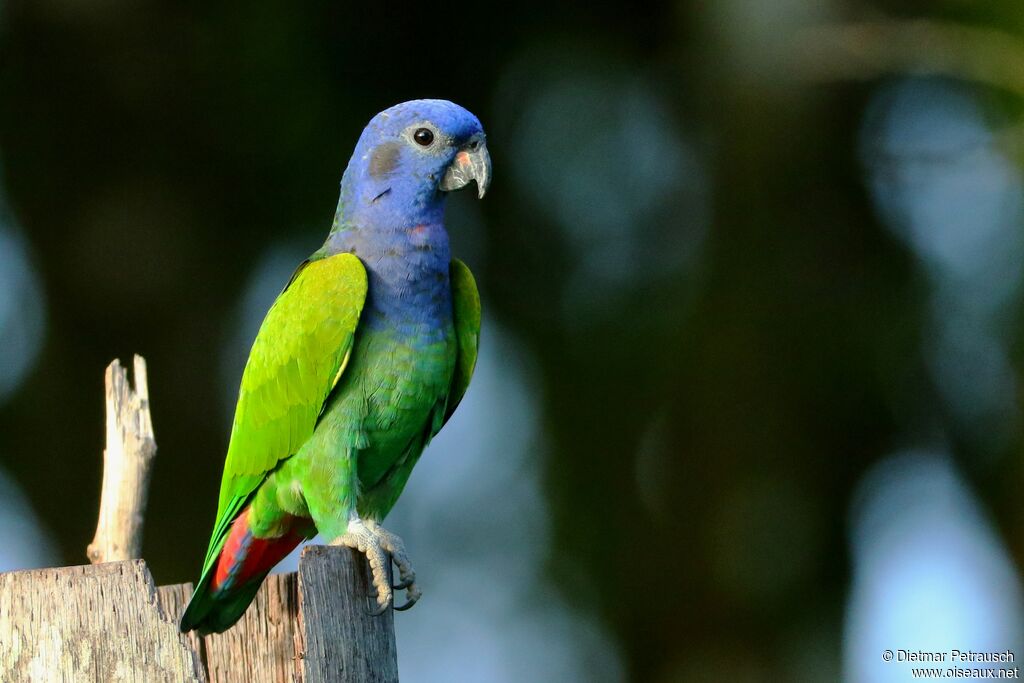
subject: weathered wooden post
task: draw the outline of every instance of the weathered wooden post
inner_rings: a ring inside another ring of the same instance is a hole
[[[140,554],[150,467],[156,451],[149,408],[145,360],[135,356],[135,389],[116,359],[106,370],[107,437],[100,511],[96,534],[87,551],[93,565],[0,573],[0,680],[6,682],[106,682],[261,683],[390,682],[398,680],[392,610],[379,617],[368,615],[370,582],[364,557],[345,548],[308,547],[303,551],[297,574],[269,576],[242,621],[226,633],[204,637],[180,634],[176,622],[191,592],[191,583],[157,588]]]

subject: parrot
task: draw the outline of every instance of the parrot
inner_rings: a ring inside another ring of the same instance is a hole
[[[262,321],[243,371],[227,449],[214,526],[198,583],[180,621],[181,632],[223,633],[242,617],[269,571],[302,542],[319,534],[331,544],[356,549],[367,557],[377,598],[371,612],[379,615],[394,605],[393,592],[405,589],[407,601],[396,609],[409,609],[422,595],[402,539],[380,525],[399,497],[425,447],[450,419],[468,388],[477,359],[481,320],[480,296],[471,269],[452,255],[443,215],[448,194],[474,183],[482,200],[491,182],[491,162],[481,121],[465,108],[445,100],[426,99],[403,102],[376,114],[363,129],[342,178],[335,218],[323,246],[298,266]],[[391,564],[398,568],[399,582],[392,587]]]

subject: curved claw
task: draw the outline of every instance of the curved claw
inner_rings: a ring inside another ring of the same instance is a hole
[[[392,589],[396,591],[399,590],[403,590],[409,588],[415,582],[414,578],[408,577],[403,580],[398,583],[399,584],[392,585]]]
[[[394,606],[394,611],[405,611],[409,609],[415,605],[418,601],[419,597],[410,597],[403,605],[399,606]]]
[[[383,615],[392,604],[391,597],[387,600],[376,609],[367,609],[367,615],[375,617]]]

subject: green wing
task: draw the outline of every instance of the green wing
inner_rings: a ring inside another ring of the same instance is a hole
[[[457,359],[444,417],[445,424],[458,406],[470,383],[476,365],[481,323],[481,303],[475,279],[468,266],[460,260],[453,258],[450,267],[450,279],[453,302],[453,315],[457,346]]]
[[[308,261],[301,265],[267,314],[256,337],[243,374],[222,481],[216,523],[204,565],[204,574],[208,571],[220,550],[230,525],[267,474],[282,460],[294,454],[312,434],[327,397],[342,375],[352,348],[354,335],[367,292],[366,269],[354,254],[340,254]]]

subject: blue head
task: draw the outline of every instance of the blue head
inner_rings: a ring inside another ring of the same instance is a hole
[[[490,181],[490,163],[482,127],[478,119],[464,108],[446,100],[412,100],[392,107],[380,113],[371,120],[362,133],[343,177],[341,195],[335,229],[350,227],[401,230],[420,224],[441,223],[445,194],[476,181],[479,195],[483,196]]]

